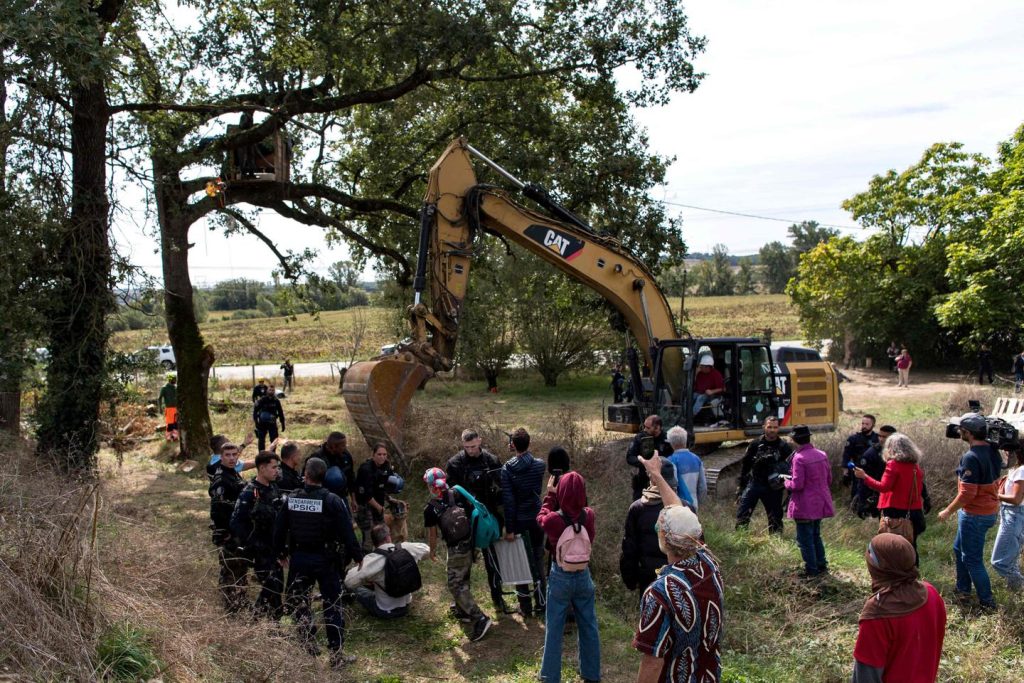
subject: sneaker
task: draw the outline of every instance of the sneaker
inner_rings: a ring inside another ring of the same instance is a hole
[[[486,634],[492,625],[493,623],[491,619],[485,615],[481,615],[474,624],[472,632],[470,636],[470,641],[475,642],[481,640]]]
[[[344,667],[355,662],[357,656],[344,654],[342,650],[337,650],[331,654],[330,661],[330,666],[335,669]]]

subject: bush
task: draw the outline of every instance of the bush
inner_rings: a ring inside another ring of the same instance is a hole
[[[159,673],[161,666],[146,633],[128,622],[120,622],[112,625],[101,635],[97,648],[97,676],[103,680],[128,681],[149,680]]]

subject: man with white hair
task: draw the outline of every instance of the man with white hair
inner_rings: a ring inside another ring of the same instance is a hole
[[[641,604],[640,620],[633,642],[633,647],[643,653],[636,683],[656,683],[663,680],[690,681],[721,680],[721,643],[723,631],[724,586],[717,562],[700,540],[702,528],[696,514],[684,507],[675,491],[662,475],[662,459],[656,455],[643,462],[652,483],[658,487],[665,505],[659,517],[657,527],[660,545],[670,563],[661,569],[658,577],[645,591]]]
[[[674,450],[667,460],[675,466],[677,477],[677,483],[679,495],[692,505],[695,511],[699,511],[699,502],[703,500],[707,493],[706,471],[702,460],[687,448],[688,434],[682,426],[675,426],[668,431],[667,440]]]

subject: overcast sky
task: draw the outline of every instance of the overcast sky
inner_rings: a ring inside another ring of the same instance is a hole
[[[909,167],[935,141],[961,141],[971,150],[993,156],[996,144],[1008,137],[1024,120],[1024,1],[990,0],[970,6],[963,2],[800,1],[694,0],[687,4],[692,30],[709,38],[708,48],[696,66],[708,75],[695,93],[678,95],[669,106],[636,112],[649,132],[653,151],[676,158],[665,185],[654,196],[668,202],[779,219],[762,220],[669,205],[670,211],[684,218],[684,236],[690,251],[707,251],[721,241],[735,254],[751,254],[767,241],[784,240],[789,222],[808,220],[848,227],[851,234],[862,234],[839,204],[866,187],[872,174]],[[237,236],[227,239],[198,225],[192,231],[191,269],[195,283],[210,283],[234,276],[267,280],[277,261],[256,238]],[[268,213],[261,216],[260,227],[286,248],[320,250],[314,269],[324,273],[329,264],[346,256],[343,248],[328,250],[318,229],[290,224]],[[159,256],[153,252],[156,240],[122,219],[115,228],[119,244],[135,263],[159,277]]]

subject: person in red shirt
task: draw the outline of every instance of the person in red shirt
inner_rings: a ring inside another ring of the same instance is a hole
[[[919,580],[913,547],[905,538],[896,534],[883,533],[876,536],[870,542],[865,556],[873,592],[866,602],[860,615],[858,635],[854,651],[854,667],[851,683],[932,683],[936,680],[943,645],[946,622],[945,604],[935,588],[927,582]]]
[[[693,390],[693,409],[692,413],[695,417],[705,405],[712,399],[724,393],[725,388],[723,375],[714,367],[714,360],[710,354],[701,356],[694,381]]]
[[[912,366],[912,359],[906,348],[902,348],[900,354],[896,360],[896,365],[898,373],[898,387],[902,387],[909,388],[909,373]]]
[[[853,471],[855,477],[861,480],[866,487],[880,493],[877,507],[884,517],[899,519],[909,519],[913,527],[913,536],[912,542],[916,556],[917,551],[916,538],[925,528],[923,504],[924,473],[918,464],[921,458],[921,451],[907,435],[897,432],[886,438],[883,455],[886,465],[880,481],[870,477],[861,467],[855,467]]]

